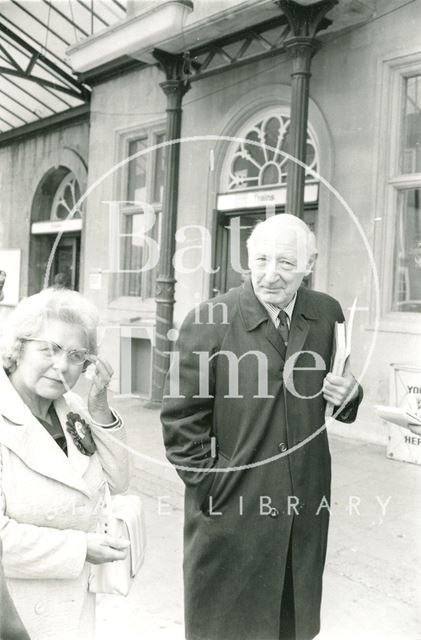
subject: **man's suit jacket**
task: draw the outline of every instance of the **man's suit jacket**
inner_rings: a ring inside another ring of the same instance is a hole
[[[285,362],[280,334],[257,299],[249,282],[216,298],[190,313],[183,324],[172,368],[167,379],[166,394],[174,396],[163,398],[162,419],[168,459],[175,465],[186,486],[185,511],[185,555],[184,566],[187,638],[194,640],[240,640],[279,637],[279,614],[288,544],[292,541],[294,590],[297,614],[297,636],[302,640],[318,634],[322,579],[328,531],[330,487],[330,455],[324,422],[325,404],[321,391],[323,380],[331,363],[335,322],[344,320],[340,305],[331,296],[301,288],[298,292],[291,323],[286,359],[290,364],[295,361],[294,375],[284,379]],[[360,397],[337,417],[351,423],[356,415]],[[267,371],[266,398],[259,389],[259,362],[261,383],[264,366]],[[202,351],[214,356],[205,370],[203,365],[206,358]],[[233,384],[238,372],[238,393]],[[233,367],[234,358],[241,359],[237,368]],[[174,383],[174,375],[179,378],[179,390]],[[206,395],[207,378],[210,390]]]

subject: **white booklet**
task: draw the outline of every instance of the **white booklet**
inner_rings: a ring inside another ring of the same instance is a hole
[[[331,371],[334,375],[341,376],[344,374],[346,365],[351,353],[351,345],[353,324],[354,320],[357,302],[357,299],[354,299],[347,324],[345,322],[341,323],[335,322],[335,354],[333,360]],[[335,407],[332,403],[328,402],[326,406],[325,418],[331,417],[335,410]]]

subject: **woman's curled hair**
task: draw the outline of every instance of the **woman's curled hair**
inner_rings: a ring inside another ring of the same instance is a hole
[[[70,325],[76,325],[84,331],[87,339],[87,347],[90,354],[97,354],[97,329],[99,322],[99,316],[96,307],[88,300],[78,292],[67,289],[59,289],[47,288],[36,294],[23,299],[5,320],[0,339],[0,357],[4,368],[10,373],[16,369],[23,341],[34,337],[52,320],[58,320]]]

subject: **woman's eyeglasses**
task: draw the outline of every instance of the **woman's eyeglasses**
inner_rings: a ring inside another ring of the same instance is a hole
[[[42,339],[32,338],[24,338],[23,341],[28,342],[37,342],[43,345],[40,350],[43,355],[48,359],[52,359],[65,353],[68,361],[69,362],[74,365],[81,366],[89,359],[89,354],[88,350],[84,348],[80,349],[71,349],[67,350],[62,348],[61,346],[54,342]]]

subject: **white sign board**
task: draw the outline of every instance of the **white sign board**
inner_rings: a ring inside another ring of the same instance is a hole
[[[38,235],[55,234],[67,232],[80,231],[82,230],[82,220],[79,218],[73,218],[75,219],[64,220],[50,221],[34,222],[31,226],[31,233],[34,235]]]
[[[0,271],[6,272],[6,278],[3,290],[4,298],[0,301],[0,305],[7,306],[13,306],[18,304],[19,300],[20,275],[21,259],[21,249],[0,249]]]
[[[396,364],[391,364],[390,397],[390,405],[398,407],[405,407],[408,395],[413,394],[421,395],[421,362],[419,367],[414,365]],[[421,436],[416,435],[407,429],[393,424],[389,424],[389,433],[387,451],[387,457],[417,464],[421,464]]]
[[[281,206],[286,204],[286,187],[278,187],[271,189],[258,189],[238,191],[233,191],[229,193],[219,194],[217,200],[217,209],[220,211],[232,211],[240,209],[248,209],[261,208],[267,206]],[[317,202],[318,196],[318,184],[306,184],[304,192],[304,202],[309,204]]]
[[[89,288],[92,290],[100,290],[102,287],[102,273],[100,272],[91,272],[89,275]]]

